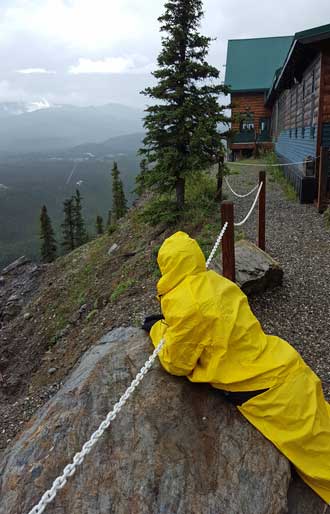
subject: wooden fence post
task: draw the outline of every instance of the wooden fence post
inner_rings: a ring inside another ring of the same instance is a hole
[[[330,166],[329,148],[321,147],[320,150],[319,171],[318,178],[318,191],[317,204],[317,208],[320,213],[323,213],[326,208],[327,203],[326,199],[327,195],[327,174],[328,166]]]
[[[219,154],[218,161],[217,179],[217,183],[216,200],[220,203],[222,200],[223,179],[224,167],[224,156]]]
[[[221,203],[221,216],[222,224],[228,221],[228,225],[222,240],[222,258],[223,276],[235,282],[235,261],[234,238],[234,210],[233,203],[229,201],[225,201]]]
[[[258,210],[258,247],[264,251],[265,251],[265,239],[266,217],[266,171],[259,171],[259,187],[262,182],[263,184],[260,192],[258,204],[259,209]]]

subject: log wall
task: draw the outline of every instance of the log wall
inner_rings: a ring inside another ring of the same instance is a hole
[[[265,94],[261,92],[262,93],[236,93],[231,95],[232,115],[232,126],[233,130],[239,132],[240,128],[240,116],[245,114],[247,112],[253,113],[253,119],[255,128],[259,131],[260,121],[261,118],[270,118],[272,112],[267,108],[265,106]]]

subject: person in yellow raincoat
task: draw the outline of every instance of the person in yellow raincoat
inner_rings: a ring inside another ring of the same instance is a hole
[[[150,336],[155,347],[164,337],[166,342],[159,355],[162,366],[171,374],[185,376],[192,382],[206,382],[221,390],[247,398],[237,409],[293,463],[302,478],[326,503],[330,504],[330,405],[325,401],[320,380],[307,365],[296,350],[286,342],[278,337],[266,335],[250,309],[247,298],[237,285],[213,271],[207,271],[204,256],[196,241],[183,232],[178,232],[164,241],[159,251],[158,262],[162,276],[157,285],[163,318],[152,325]]]

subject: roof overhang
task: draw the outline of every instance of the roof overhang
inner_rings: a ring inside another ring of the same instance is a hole
[[[319,27],[301,32],[296,33],[288,54],[281,70],[274,78],[272,86],[268,92],[266,100],[266,105],[272,104],[278,94],[285,89],[296,82],[301,82],[302,76],[305,69],[316,57],[320,50],[320,42],[330,39],[330,25],[324,25],[326,26]]]
[[[245,94],[261,93],[265,94],[268,90],[264,88],[260,89],[238,89],[234,90],[232,89],[230,90],[230,94]]]

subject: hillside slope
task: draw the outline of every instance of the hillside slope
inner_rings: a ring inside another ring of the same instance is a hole
[[[56,260],[54,264],[42,266],[37,287],[32,297],[13,318],[0,324],[0,433],[0,448],[5,446],[20,429],[23,422],[29,419],[33,412],[55,392],[84,351],[94,344],[106,332],[118,326],[140,326],[146,315],[159,312],[159,306],[156,297],[156,284],[159,274],[156,258],[158,249],[163,240],[176,230],[181,229],[199,237],[200,243],[208,252],[220,228],[219,215],[210,217],[205,225],[200,223],[200,217],[187,216],[187,220],[168,229],[164,223],[153,226],[147,225],[138,217],[146,199],[142,199],[120,222],[116,230],[111,236],[105,235]],[[3,280],[9,280],[6,275]]]

